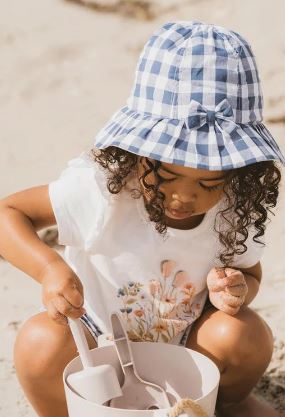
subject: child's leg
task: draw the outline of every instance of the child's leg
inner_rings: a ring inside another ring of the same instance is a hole
[[[260,316],[247,307],[243,307],[237,315],[231,316],[212,308],[206,311],[194,324],[187,341],[186,346],[204,354],[215,362],[221,373],[220,387],[218,397],[217,408],[219,417],[279,417],[279,413],[257,401],[250,393],[252,389],[266,369],[272,357],[273,345],[273,337],[270,329]]]
[[[66,417],[68,416],[62,379],[63,370],[67,363],[74,358],[78,354],[70,331],[68,326],[64,326],[57,324],[44,312],[31,317],[23,326],[20,330],[16,340],[14,353],[15,363],[18,378],[27,397],[37,413],[41,417]],[[86,328],[86,334],[90,349],[96,347],[96,342]]]

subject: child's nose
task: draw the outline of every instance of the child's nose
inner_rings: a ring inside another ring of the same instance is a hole
[[[190,192],[190,194],[188,189],[188,192],[177,192],[172,194],[172,197],[174,201],[173,204],[174,205],[178,207],[173,207],[173,209],[179,209],[179,208],[184,206],[185,207],[191,206],[197,199],[197,194],[194,192]]]

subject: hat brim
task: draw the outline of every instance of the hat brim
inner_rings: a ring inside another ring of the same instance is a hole
[[[183,120],[162,118],[147,114],[138,113],[125,106],[117,112],[97,135],[94,142],[94,146],[99,149],[115,146],[135,154],[168,163],[208,170],[226,170],[238,168],[258,162],[270,160],[276,160],[285,165],[285,159],[278,145],[269,131],[263,123],[239,124],[230,132],[210,127],[206,124],[198,129],[188,129]]]

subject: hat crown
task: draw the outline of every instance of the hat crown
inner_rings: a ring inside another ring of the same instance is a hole
[[[262,111],[263,101],[259,78],[254,56],[250,46],[246,40],[238,34],[220,26],[205,24],[198,21],[168,22],[156,31],[146,44],[140,56],[136,71],[135,83],[127,104],[114,115],[106,126],[96,136],[95,147],[104,148],[111,146],[116,146],[135,154],[170,163],[206,170],[223,170],[234,169],[262,161],[275,160],[281,161],[285,166],[285,159],[276,142],[262,121]]]
[[[128,100],[128,107],[137,112],[159,117],[174,119],[183,119],[190,116],[190,102],[194,100],[213,112],[219,103],[226,98],[232,107],[234,122],[242,124],[252,123],[262,121],[262,114],[263,100],[259,77],[254,55],[248,42],[237,33],[219,26],[210,24],[205,24],[199,21],[167,22],[153,34],[144,47],[137,64],[135,81],[132,93]]]

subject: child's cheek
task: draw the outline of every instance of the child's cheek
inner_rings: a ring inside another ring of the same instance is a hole
[[[220,201],[223,197],[224,195],[224,191],[222,190],[218,190],[213,193],[213,197],[214,205]]]

